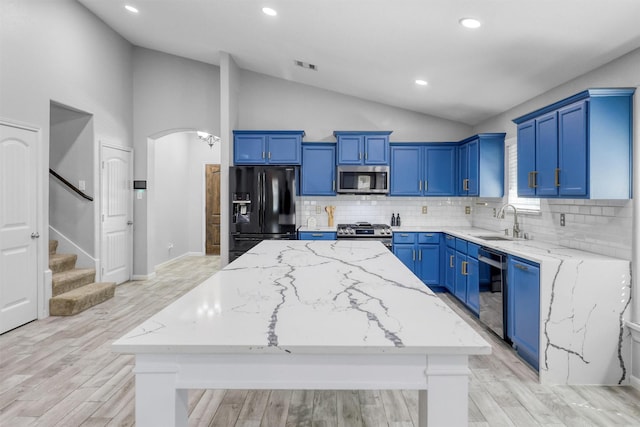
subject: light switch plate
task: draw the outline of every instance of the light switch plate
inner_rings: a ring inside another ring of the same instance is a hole
[[[565,226],[565,215],[566,214],[562,213],[560,215],[560,226]]]
[[[469,206],[465,206],[465,214],[471,214],[471,207]]]

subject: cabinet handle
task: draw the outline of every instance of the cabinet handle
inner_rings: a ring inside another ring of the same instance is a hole
[[[365,152],[365,160],[368,160],[368,154],[369,153]]]
[[[422,251],[420,251],[422,250],[418,251],[418,260],[421,261],[422,259]]]
[[[463,182],[463,189],[464,191],[468,191],[469,189],[469,179],[464,179]]]
[[[537,182],[537,177],[538,171],[533,171],[531,172],[532,176],[532,188],[536,188],[538,187]]]
[[[336,191],[336,180],[333,180],[332,183],[332,190],[335,191]]]
[[[324,235],[321,233],[312,233],[311,236],[314,237],[321,237]]]
[[[403,237],[407,237],[410,236],[406,233],[401,233],[400,236]]]
[[[463,261],[462,264],[462,275],[468,275],[467,268],[468,261]]]
[[[266,156],[264,150],[262,153],[262,159],[265,159]]]
[[[424,190],[427,191],[428,191],[428,182],[426,179],[424,182]]]
[[[412,250],[412,259],[414,262],[416,258],[415,255],[415,250]]]
[[[450,255],[450,268],[454,268],[453,259],[454,261],[454,255]]]
[[[422,191],[422,182],[423,181],[419,180],[419,191]]]
[[[557,168],[555,170],[555,185],[556,187],[560,187],[560,175],[559,177],[560,170],[561,169]]]
[[[268,159],[271,159],[271,152],[268,152]]]
[[[362,158],[362,154],[363,153],[359,152],[358,160],[361,160]]]
[[[524,271],[528,271],[528,267],[524,265],[520,264],[514,264],[515,267],[519,269]]]
[[[427,233],[423,235],[426,237],[433,237],[433,234]]]

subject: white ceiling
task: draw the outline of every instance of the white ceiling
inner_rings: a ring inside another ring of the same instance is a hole
[[[402,108],[473,125],[640,47],[640,0],[245,0],[77,0],[133,44],[217,65],[221,51],[230,53],[241,68]],[[481,29],[471,30],[458,26],[458,19],[470,16],[483,22]],[[316,72],[294,66],[294,59],[318,65]],[[266,16],[260,10],[264,5],[277,9],[277,17]],[[122,7],[128,2],[141,11],[133,16]],[[430,83],[425,88],[414,84],[418,77]]]

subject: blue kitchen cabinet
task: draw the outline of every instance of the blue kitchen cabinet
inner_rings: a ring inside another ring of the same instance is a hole
[[[504,141],[505,133],[482,133],[461,141],[458,151],[458,195],[465,196],[488,197],[502,197],[504,193]]]
[[[540,319],[540,272],[539,265],[513,256],[509,256],[507,269],[508,285],[508,336],[512,341],[514,347],[520,356],[537,370],[539,361]]]
[[[557,178],[558,170],[558,149],[557,112],[552,112],[518,126],[518,196],[534,196],[539,197],[554,196],[558,194]]]
[[[455,196],[457,146],[440,144],[392,144],[391,149],[391,173],[390,196]]]
[[[440,233],[411,233],[397,232],[393,234],[393,252],[411,271],[427,285],[436,290],[440,287]]]
[[[453,283],[454,295],[468,308],[477,316],[479,315],[479,271],[478,254],[479,246],[463,239],[455,238],[455,254],[449,251],[450,255],[454,255],[453,263],[455,266],[455,271],[453,274]],[[449,261],[450,265],[452,260],[450,257]]]
[[[440,233],[423,233],[418,233],[417,250],[418,255],[416,269],[418,274],[417,275],[424,283],[433,288],[441,287],[440,276]]]
[[[301,165],[301,148],[304,131],[255,131],[233,130],[234,140],[233,144],[234,152],[234,165]]]
[[[336,240],[337,236],[336,232],[322,231],[298,231],[298,240]]]
[[[632,99],[635,89],[589,89],[513,120],[518,126],[518,194],[522,197],[544,197],[610,199],[627,199],[631,197],[632,131]]]
[[[415,143],[411,145],[392,145],[390,156],[391,160],[390,171],[390,195],[395,196],[419,196],[423,195],[422,186],[422,170],[423,166],[422,157],[423,148]]]
[[[373,131],[369,132],[357,131],[335,131],[334,135],[337,141],[337,164],[342,165],[389,165],[389,139],[390,131]]]
[[[302,145],[301,189],[301,195],[336,196],[336,170],[335,166],[336,146],[332,143],[306,143]]]
[[[425,196],[452,196],[456,194],[456,181],[457,171],[456,167],[457,151],[455,145],[432,145],[424,147],[424,163],[423,182],[424,180],[423,191]]]
[[[455,257],[456,252],[454,248],[446,246],[443,267],[445,270],[445,286],[448,291],[453,295],[455,291],[455,274],[456,270]]]
[[[587,117],[588,105],[586,101],[582,101],[558,110],[558,136],[560,142],[558,148],[558,162],[557,183],[560,195],[568,197],[586,197],[588,193],[587,182],[587,154],[589,150],[587,131]]]

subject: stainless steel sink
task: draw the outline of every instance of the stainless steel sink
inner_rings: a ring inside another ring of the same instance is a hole
[[[485,236],[475,236],[478,238],[483,240],[492,241],[510,241],[513,239],[511,238],[506,236],[494,235],[489,235]]]

